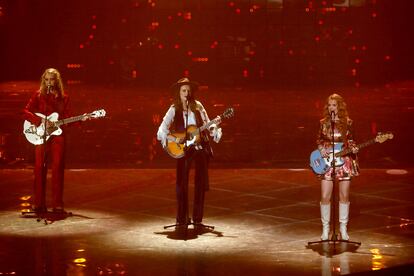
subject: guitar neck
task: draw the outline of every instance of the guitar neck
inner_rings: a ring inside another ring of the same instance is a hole
[[[372,140],[369,140],[363,143],[357,145],[358,148],[360,149],[366,147],[375,143],[376,143],[376,140],[374,139],[370,139]],[[344,156],[352,152],[352,149],[346,149],[342,151],[341,151],[336,154],[335,155],[335,156],[340,157]]]
[[[210,121],[206,124],[205,125],[198,128],[198,133],[200,133],[206,129],[208,129],[211,125],[216,124],[218,124],[219,123],[221,119],[220,116],[217,116],[216,118]]]
[[[76,116],[60,120],[55,123],[58,127],[59,126],[70,123],[82,120],[84,117],[84,115],[78,115],[80,116]]]

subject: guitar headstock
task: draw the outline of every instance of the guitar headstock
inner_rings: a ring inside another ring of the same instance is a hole
[[[232,108],[227,108],[223,113],[221,116],[225,118],[229,118],[234,116],[234,109]]]
[[[389,139],[393,139],[393,133],[389,132],[385,132],[387,133],[378,133],[376,137],[375,136],[375,141],[379,143],[382,143],[388,140]]]
[[[93,111],[93,112],[89,114],[91,118],[98,118],[105,117],[106,115],[106,111],[104,109],[100,109],[100,110]]]

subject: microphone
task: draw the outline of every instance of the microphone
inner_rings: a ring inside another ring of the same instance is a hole
[[[335,118],[335,112],[333,111],[332,110],[330,114],[331,120],[334,120]]]
[[[47,85],[47,94],[49,94],[50,93],[51,85]]]

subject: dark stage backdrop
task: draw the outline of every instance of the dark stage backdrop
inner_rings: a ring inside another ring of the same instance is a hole
[[[71,83],[87,82],[108,83],[123,83],[164,87],[185,74],[210,85],[243,86],[248,85],[295,86],[326,86],[344,84],[355,86],[413,77],[413,57],[410,30],[413,1],[361,0],[200,0],[71,0],[1,0],[0,4],[1,56],[1,80],[36,79],[45,68],[55,67],[61,70],[67,81]]]

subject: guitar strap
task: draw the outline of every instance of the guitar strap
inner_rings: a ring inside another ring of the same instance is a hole
[[[213,156],[213,152],[208,135],[207,136],[206,131],[202,131],[204,132],[200,133],[201,140],[201,144],[204,150],[206,151],[208,157],[209,156],[211,159]],[[200,111],[197,109],[195,113],[196,120],[197,124],[197,128],[198,127],[202,126],[203,122]]]

